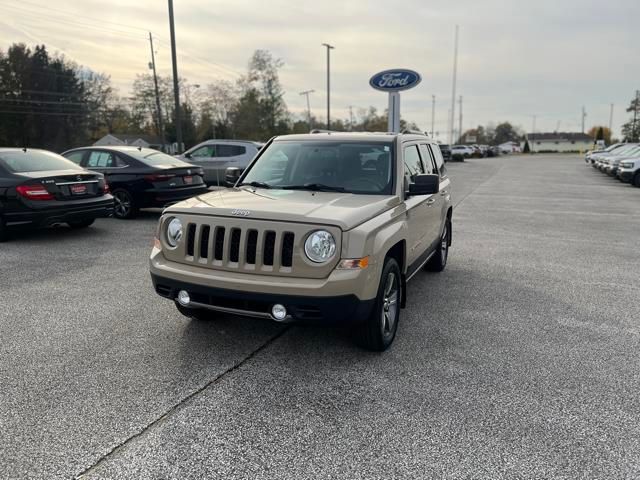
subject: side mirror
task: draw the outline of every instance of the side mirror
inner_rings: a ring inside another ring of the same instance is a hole
[[[186,158],[190,158],[188,159],[192,158],[192,157],[191,153],[184,153],[184,157]]]
[[[439,187],[440,179],[439,175],[435,174],[421,174],[414,177],[414,182],[409,185],[409,195],[425,195],[434,194],[439,192]]]
[[[225,172],[225,185],[228,187],[233,187],[237,182],[244,170],[244,169],[236,167],[228,167]]]

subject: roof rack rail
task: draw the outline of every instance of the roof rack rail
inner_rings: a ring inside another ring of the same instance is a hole
[[[429,135],[425,132],[415,130],[406,129],[402,131],[401,134],[412,134],[426,136],[428,137]]]

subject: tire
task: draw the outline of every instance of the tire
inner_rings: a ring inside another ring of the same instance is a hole
[[[208,310],[192,308],[186,308],[175,301],[175,305],[179,312],[186,317],[191,319],[197,321],[205,322],[213,320],[214,316],[213,312]]]
[[[138,211],[131,194],[126,189],[117,189],[112,192],[112,196],[114,197],[114,217],[121,219],[129,219],[133,218],[137,215]]]
[[[5,242],[8,238],[8,233],[7,228],[5,224],[4,220],[1,216],[0,219],[0,243]]]
[[[88,220],[74,221],[68,222],[69,227],[73,229],[79,229],[86,228],[90,226],[94,223],[95,219],[86,219]]]
[[[395,259],[389,257],[385,259],[377,295],[371,314],[360,324],[356,328],[354,332],[354,339],[356,343],[367,350],[379,352],[385,351],[392,343],[396,335],[399,321],[403,285],[399,266]]]
[[[633,178],[632,183],[635,187],[640,187],[640,171],[638,172],[637,172]]]
[[[439,248],[427,264],[426,267],[427,271],[442,272],[446,267],[448,257],[448,253],[451,241],[451,220],[447,219],[441,236]]]

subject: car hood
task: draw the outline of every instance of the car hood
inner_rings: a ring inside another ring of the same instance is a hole
[[[246,188],[235,188],[216,191],[197,196],[174,205],[164,211],[219,216],[307,223],[339,226],[343,230],[352,229],[381,213],[398,205],[401,200],[396,196],[358,195],[347,193],[321,192],[290,190],[273,190]]]

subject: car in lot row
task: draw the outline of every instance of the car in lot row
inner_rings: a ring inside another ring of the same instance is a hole
[[[598,153],[594,152],[590,152],[586,161],[600,171],[618,179],[623,182],[630,183],[636,187],[640,187],[640,144],[636,143],[626,143],[613,146]]]
[[[225,175],[226,169],[232,167],[244,170],[262,147],[262,143],[250,141],[226,140],[208,140],[193,147],[178,157],[179,159],[202,168],[204,172],[204,181],[209,186],[221,186],[225,185]]]
[[[204,169],[153,149],[129,146],[94,146],[72,149],[61,154],[74,163],[89,170],[103,174],[110,188],[115,201],[114,216],[121,219],[129,219],[135,217],[141,208],[161,208],[208,191],[204,178]]]
[[[18,227],[45,227],[65,223],[74,228],[85,228],[91,225],[96,218],[111,216],[114,210],[114,200],[109,191],[109,186],[102,174],[89,171],[59,155],[44,150],[21,148],[0,148],[0,242],[8,238],[9,230]]]
[[[209,321],[219,312],[271,319],[280,322],[300,321],[353,324],[356,341],[368,350],[381,351],[389,347],[396,335],[401,309],[406,305],[406,283],[425,268],[439,272],[445,269],[452,238],[451,182],[438,145],[427,136],[418,134],[314,133],[276,137],[267,144],[240,177],[234,188],[213,191],[167,208],[160,219],[150,259],[150,272],[156,293],[174,302],[180,313],[197,321]]]

